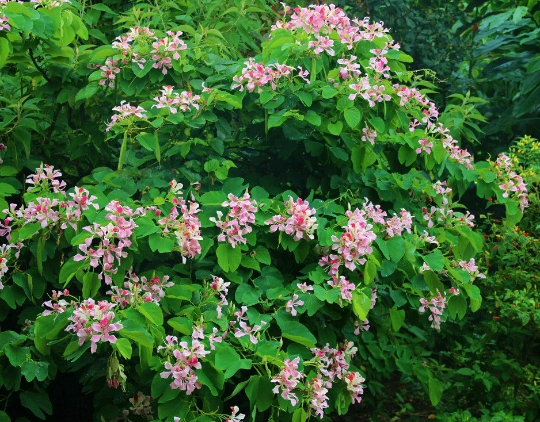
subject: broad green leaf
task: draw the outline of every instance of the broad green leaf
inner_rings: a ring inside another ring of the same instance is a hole
[[[297,321],[297,319],[287,314],[279,313],[276,316],[276,321],[282,332],[282,336],[297,343],[301,344],[309,348],[314,348],[317,341],[315,337],[309,330],[306,326]]]
[[[83,277],[83,285],[82,294],[84,299],[90,298],[95,296],[101,286],[101,281],[100,281],[97,273],[91,272],[87,272]]]
[[[242,254],[239,247],[234,248],[228,243],[221,243],[216,250],[216,254],[218,259],[218,265],[226,272],[232,272],[236,271],[240,264],[242,259]]]
[[[403,310],[399,310],[395,304],[389,311],[390,313],[392,327],[394,331],[399,331],[405,320],[405,311]]]
[[[351,108],[346,108],[344,111],[344,116],[345,120],[349,126],[349,127],[354,128],[359,124],[361,120],[362,114],[360,110],[355,107],[349,107]]]
[[[145,347],[153,347],[153,339],[151,335],[144,327],[140,325],[136,322],[129,320],[124,320],[120,322],[123,324],[123,329],[119,331],[120,335],[126,338],[128,338]]]
[[[142,314],[152,323],[158,326],[163,325],[163,312],[159,305],[153,302],[144,302],[136,308]]]
[[[429,381],[428,385],[429,393],[430,400],[433,406],[436,406],[440,401],[442,397],[443,390],[443,386],[441,382],[438,380],[434,378],[430,378]]]
[[[119,352],[124,358],[128,360],[131,359],[132,353],[132,346],[130,342],[127,338],[120,338],[116,341],[115,345]]]

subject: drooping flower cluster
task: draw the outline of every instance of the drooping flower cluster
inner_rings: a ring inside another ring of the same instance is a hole
[[[253,92],[256,88],[258,93],[262,93],[262,87],[269,83],[273,90],[276,90],[279,79],[292,75],[292,72],[296,70],[294,67],[278,64],[272,64],[266,67],[262,62],[256,63],[252,57],[248,61],[244,62],[245,65],[240,76],[234,76],[233,79],[234,83],[231,88],[241,91],[247,88],[248,92]],[[299,65],[297,76],[301,77],[306,83],[310,83],[307,77],[309,73],[308,71],[303,69]]]
[[[120,105],[113,108],[112,110],[118,113],[111,116],[111,121],[107,125],[105,131],[107,132],[114,127],[122,122],[126,122],[131,123],[137,118],[142,120],[147,119],[146,110],[139,106],[131,106],[130,103],[126,103],[126,101],[121,101]]]
[[[422,306],[418,309],[420,313],[424,313],[427,307],[431,313],[431,314],[427,320],[432,321],[431,327],[435,329],[440,329],[441,317],[446,306],[446,298],[439,293],[437,295],[428,301],[427,299],[423,298],[419,299]]]
[[[96,303],[91,297],[79,304],[75,304],[73,315],[68,319],[72,322],[66,327],[65,331],[71,331],[79,337],[79,343],[80,347],[88,338],[91,343],[91,353],[96,353],[98,342],[104,342],[115,343],[118,339],[111,333],[121,330],[124,326],[119,322],[114,323],[115,315],[113,311],[116,304],[105,301],[100,301]]]
[[[96,268],[101,265],[102,271],[98,277],[110,285],[112,281],[111,276],[117,272],[122,259],[127,257],[126,251],[131,245],[130,237],[137,226],[132,218],[135,213],[130,207],[123,205],[118,201],[112,201],[104,208],[109,213],[104,217],[110,222],[104,226],[94,222],[92,227],[90,225],[83,228],[92,235],[85,239],[83,243],[79,245],[80,252],[73,257],[75,261],[89,260],[89,264],[92,268]],[[96,240],[98,245],[93,246]]]
[[[154,419],[152,412],[151,403],[154,399],[150,396],[143,395],[143,393],[139,391],[139,392],[129,399],[131,406],[129,410],[135,415],[141,416],[145,417],[149,421]]]
[[[302,239],[314,239],[314,233],[318,226],[316,217],[314,217],[316,212],[315,208],[309,209],[309,202],[304,201],[299,197],[295,202],[292,197],[290,197],[285,203],[285,212],[290,216],[275,215],[270,219],[264,222],[265,224],[270,225],[270,232],[280,231],[292,236],[296,242]]]
[[[193,339],[190,347],[186,341],[179,342],[176,336],[166,336],[166,346],[159,346],[157,351],[163,351],[168,360],[164,364],[165,371],[160,373],[161,378],[173,378],[170,387],[173,389],[179,389],[186,392],[189,396],[194,390],[202,387],[194,370],[203,368],[199,360],[211,352],[205,351],[204,345],[197,340]]]
[[[200,99],[200,95],[193,95],[193,93],[188,91],[183,91],[179,93],[173,91],[173,86],[164,86],[161,90],[161,95],[153,99],[158,103],[151,106],[159,109],[164,108],[168,109],[173,114],[177,114],[178,109],[182,112],[190,111],[192,107],[197,110],[199,110],[199,106],[198,102]]]
[[[293,392],[304,375],[298,371],[298,366],[300,358],[296,357],[294,360],[286,359],[284,361],[284,366],[277,376],[272,378],[271,382],[276,384],[272,391],[275,394],[279,394],[281,390],[281,395],[285,400],[290,401],[294,407],[298,402],[298,396]]]
[[[341,380],[345,382],[348,390],[350,392],[353,402],[360,402],[363,391],[362,382],[366,381],[357,371],[349,371],[350,362],[357,352],[357,349],[352,342],[345,340],[344,344],[338,348],[330,348],[328,344],[321,349],[317,348],[310,349],[314,356],[313,360],[318,372],[316,377],[312,381],[308,382],[307,388],[307,392],[310,398],[309,403],[310,408],[322,419],[324,416],[324,409],[328,407],[326,394],[336,380]]]
[[[131,269],[126,275],[126,280],[123,288],[116,286],[112,286],[110,291],[106,293],[111,296],[111,302],[118,304],[121,309],[125,309],[126,307],[135,305],[138,301],[143,302],[153,302],[158,304],[165,295],[165,289],[174,285],[174,282],[168,282],[169,277],[165,275],[161,278],[157,276],[152,277],[149,281],[145,276],[139,278]]]
[[[107,84],[110,88],[114,88],[114,83],[117,74],[121,72],[121,70],[118,66],[118,61],[111,58],[107,58],[104,65],[100,66],[101,74],[102,79],[99,81],[99,85],[103,85]]]
[[[519,200],[522,212],[528,205],[528,193],[527,186],[524,182],[523,177],[517,174],[514,170],[514,165],[509,157],[504,154],[499,154],[498,159],[491,165],[497,176],[497,180],[499,184],[499,188],[503,191],[502,197],[509,198],[511,195]]]
[[[229,207],[229,211],[225,220],[222,220],[223,214],[221,211],[217,211],[218,218],[212,217],[209,219],[222,231],[218,236],[218,242],[228,242],[233,248],[238,244],[246,244],[247,240],[244,236],[252,231],[251,224],[255,222],[255,213],[257,210],[257,202],[251,199],[249,193],[245,193],[240,199],[231,193],[228,196],[228,200],[221,203],[222,207]]]
[[[171,187],[171,193],[173,206],[168,215],[158,220],[163,235],[167,236],[172,233],[176,238],[182,258],[184,264],[189,257],[191,259],[201,252],[201,247],[199,241],[202,240],[200,230],[201,224],[196,214],[200,212],[199,204],[193,201],[187,202],[182,196],[182,184],[174,180],[169,183]]]

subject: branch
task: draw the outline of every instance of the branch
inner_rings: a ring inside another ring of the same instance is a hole
[[[47,76],[43,68],[40,67],[35,58],[33,54],[33,51],[30,47],[29,49],[29,55],[31,59],[32,62],[36,68],[42,75],[47,82],[51,83],[51,79]]]

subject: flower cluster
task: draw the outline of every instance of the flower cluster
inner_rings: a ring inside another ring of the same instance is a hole
[[[246,244],[247,240],[244,236],[252,231],[250,224],[255,222],[255,213],[257,210],[256,201],[252,200],[249,194],[245,193],[241,199],[230,193],[228,196],[228,201],[224,201],[221,206],[230,208],[225,220],[222,221],[223,214],[221,211],[217,211],[218,218],[212,217],[209,219],[222,231],[218,236],[218,242],[229,242],[233,248],[238,244]]]
[[[524,182],[523,177],[519,175],[513,170],[514,166],[511,159],[504,154],[499,154],[498,158],[492,165],[496,173],[499,187],[503,192],[503,198],[508,198],[512,195],[519,200],[522,212],[528,205],[528,193],[527,186]]]
[[[319,43],[318,47],[324,49],[319,38],[330,39],[324,36],[330,35],[335,30],[339,37],[340,42],[350,50],[361,40],[372,40],[376,37],[380,37],[389,31],[380,23],[370,24],[368,18],[361,20],[348,18],[344,11],[332,4],[328,5],[311,5],[306,8],[295,8],[289,22],[278,21],[272,27],[272,31],[282,28],[290,30],[294,32],[300,30],[308,34],[313,34]],[[290,10],[289,6],[284,5],[286,13]]]
[[[298,397],[293,391],[304,376],[301,372],[298,371],[298,366],[300,358],[296,357],[294,360],[286,359],[284,361],[284,367],[276,376],[271,379],[271,382],[276,384],[272,391],[277,395],[281,390],[281,395],[285,400],[290,401],[294,407],[298,402]]]
[[[18,1],[16,0],[0,0],[0,31],[4,30],[9,31],[11,30],[11,26],[7,23],[9,19],[7,15],[5,15],[4,11],[5,5],[13,1]],[[0,162],[1,164],[1,159]]]
[[[250,342],[255,345],[259,341],[256,336],[267,323],[265,321],[261,321],[260,325],[249,326],[247,323],[247,317],[243,315],[247,312],[247,306],[242,306],[241,310],[234,313],[237,318],[235,322],[232,323],[233,325],[238,324],[240,328],[235,328],[234,333],[234,337],[239,338],[246,336],[249,336]]]
[[[226,282],[221,278],[216,276],[212,276],[212,281],[210,286],[213,292],[218,295],[220,299],[218,303],[216,308],[217,312],[217,317],[220,318],[222,317],[222,307],[228,305],[227,295],[228,293],[228,288],[231,282]]]
[[[307,391],[310,398],[310,408],[322,419],[324,416],[324,409],[328,407],[326,394],[336,380],[342,380],[346,383],[348,391],[350,392],[353,402],[360,402],[363,391],[363,387],[361,383],[366,380],[357,372],[349,371],[350,362],[357,352],[357,349],[352,342],[345,341],[341,347],[337,348],[330,348],[328,344],[321,349],[317,348],[310,349],[314,356],[314,363],[318,371],[317,375],[312,381],[308,382]]]
[[[89,260],[89,263],[92,268],[97,268],[100,264],[103,271],[99,274],[99,278],[104,280],[108,285],[112,282],[111,275],[116,274],[118,270],[115,264],[115,260],[119,266],[122,259],[127,257],[127,252],[123,249],[128,249],[131,245],[130,237],[137,226],[132,218],[135,213],[130,207],[124,206],[118,201],[112,201],[107,205],[105,209],[109,213],[104,217],[110,222],[104,226],[94,222],[92,226],[87,226],[83,228],[92,235],[85,239],[83,243],[79,245],[80,252],[73,257],[75,261]],[[98,242],[97,246],[93,247],[94,239]]]
[[[304,201],[299,197],[295,202],[291,196],[285,203],[285,212],[290,216],[276,215],[264,223],[270,226],[270,232],[280,231],[292,236],[294,236],[294,240],[298,241],[302,239],[314,239],[314,233],[318,226],[315,215],[316,211],[314,208],[310,209],[309,206],[309,202]]]
[[[435,191],[440,197],[434,199],[439,202],[438,206],[434,205],[429,208],[424,206],[422,209],[423,217],[426,222],[429,229],[435,225],[434,220],[439,222],[446,226],[465,225],[465,226],[474,227],[474,216],[467,211],[465,215],[459,213],[455,213],[451,206],[452,189],[447,186],[446,182],[442,182],[438,181],[432,186]],[[433,243],[433,238],[430,242]]]
[[[111,296],[111,302],[118,304],[122,310],[129,306],[133,306],[137,301],[148,302],[152,302],[159,304],[160,300],[165,296],[165,289],[174,285],[174,282],[168,282],[169,276],[164,276],[161,278],[157,276],[152,277],[149,281],[146,277],[139,277],[130,269],[126,276],[127,281],[124,282],[124,288],[116,286],[112,286],[110,291],[106,293]]]
[[[393,98],[387,93],[385,85],[371,84],[368,76],[365,76],[358,79],[357,83],[353,83],[348,86],[355,92],[350,94],[348,98],[354,101],[358,95],[368,102],[370,107],[375,107],[376,103],[385,101],[389,101]]]
[[[462,260],[458,262],[459,267],[463,270],[470,274],[471,278],[471,282],[475,280],[476,278],[480,278],[484,279],[486,278],[485,274],[481,273],[479,270],[474,258],[472,258],[468,261]]]
[[[187,46],[184,41],[180,39],[182,32],[180,31],[175,32],[171,31],[167,31],[167,36],[163,38],[155,38],[155,40],[152,44],[153,49],[151,51],[153,63],[152,67],[156,69],[162,69],[163,75],[167,74],[167,69],[172,68],[172,60],[180,60],[180,52],[187,49]]]
[[[368,223],[365,210],[356,209],[353,211],[347,211],[346,215],[348,218],[348,224],[342,227],[346,230],[340,237],[332,236],[333,243],[332,248],[340,255],[338,256],[332,254],[321,259],[319,264],[323,266],[329,266],[329,275],[336,275],[342,263],[347,269],[354,271],[357,265],[364,265],[367,260],[363,257],[372,253],[373,251],[371,244],[377,237],[373,230],[373,225]]]
[[[335,289],[340,289],[340,295],[341,293],[340,302],[341,305],[343,301],[350,303],[352,300],[352,292],[355,290],[356,286],[352,283],[346,280],[344,276],[340,276],[339,281],[337,276],[333,276],[332,280],[328,280],[328,284]]]
[[[256,63],[252,57],[248,61],[244,62],[245,65],[240,76],[234,76],[233,79],[234,83],[231,88],[241,91],[247,88],[248,92],[253,92],[256,88],[258,93],[262,93],[262,87],[269,83],[273,90],[276,90],[277,86],[276,84],[279,79],[291,75],[295,68],[287,65],[275,64],[265,66],[262,62]],[[310,83],[307,77],[309,73],[308,71],[303,69],[299,65],[297,76],[301,77],[306,83]]]
[[[54,193],[64,193],[66,185],[65,181],[61,180],[62,173],[58,170],[55,170],[53,166],[41,163],[40,167],[36,169],[36,173],[27,177],[26,183],[33,186],[28,187],[27,191],[40,192],[49,192],[51,187]]]
[[[399,217],[396,213],[392,218],[388,218],[385,222],[386,230],[388,237],[393,237],[399,235],[401,235],[404,230],[411,234],[412,220],[412,216],[409,212],[404,209],[401,209]]]
[[[121,69],[117,66],[119,61],[111,58],[107,58],[104,65],[100,66],[101,74],[102,79],[99,81],[99,85],[103,85],[107,84],[110,88],[114,88],[114,81],[116,78],[116,74],[120,73]]]
[[[61,299],[62,296],[69,296],[69,292],[66,288],[62,291],[52,291],[51,300],[43,303],[43,305],[49,308],[42,312],[42,315],[45,316],[53,314],[59,314],[65,312],[69,303],[65,299]]]
[[[130,123],[136,119],[147,119],[146,110],[139,106],[135,107],[124,101],[121,101],[120,106],[115,106],[112,110],[117,112],[117,114],[112,115],[111,120],[107,125],[105,131],[109,131],[114,127],[124,122]]]
[[[427,307],[430,310],[431,314],[427,320],[432,321],[431,327],[435,329],[440,329],[441,318],[443,311],[446,306],[446,298],[439,293],[429,301],[424,298],[420,298],[420,302],[422,306],[418,309],[420,313],[424,313]]]
[[[182,185],[174,180],[170,182],[172,199],[171,200],[173,206],[168,215],[161,218],[157,221],[161,227],[162,233],[167,236],[172,233],[176,238],[182,258],[184,264],[188,258],[194,258],[196,254],[201,252],[200,240],[202,240],[200,230],[201,224],[196,214],[200,212],[199,204],[195,202],[186,203],[185,199],[181,195]]]
[[[179,108],[181,112],[190,111],[192,107],[197,110],[199,110],[199,106],[198,102],[200,99],[200,95],[193,95],[193,93],[188,91],[183,91],[180,93],[173,91],[173,86],[164,86],[161,90],[161,96],[155,97],[154,100],[157,104],[151,106],[159,109],[164,108],[168,109],[173,114],[177,113]]]
[[[130,410],[134,415],[143,416],[149,421],[154,419],[152,412],[151,405],[153,398],[149,396],[144,395],[140,390],[139,392],[129,399],[129,401],[131,404]]]
[[[79,337],[79,343],[80,347],[88,338],[91,343],[91,353],[95,353],[99,342],[106,342],[115,343],[118,339],[111,333],[122,329],[123,325],[119,322],[114,323],[115,315],[113,308],[117,305],[106,301],[100,301],[96,303],[91,297],[79,304],[75,304],[73,315],[68,319],[72,322],[66,327],[65,331],[71,331]]]
[[[163,350],[168,359],[164,364],[165,371],[160,373],[161,378],[173,378],[170,387],[173,389],[179,389],[186,392],[189,396],[194,390],[202,387],[194,370],[203,368],[199,360],[211,352],[205,351],[204,345],[197,340],[193,340],[190,347],[186,341],[179,342],[176,336],[166,336],[166,346],[159,346],[158,351]]]

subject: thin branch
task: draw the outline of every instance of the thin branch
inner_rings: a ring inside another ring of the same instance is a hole
[[[42,75],[47,82],[51,83],[51,79],[48,77],[43,68],[40,67],[35,58],[33,54],[33,51],[30,47],[29,49],[29,55],[31,59],[32,62],[36,68]]]

